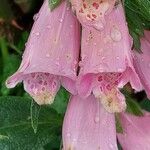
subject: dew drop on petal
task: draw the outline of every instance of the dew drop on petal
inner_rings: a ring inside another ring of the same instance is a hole
[[[49,59],[50,55],[49,52],[48,54],[47,52],[46,57],[48,57]]]
[[[51,29],[51,26],[49,25],[46,26],[47,29]]]
[[[121,40],[122,36],[122,35],[118,28],[114,27],[111,29],[111,34],[110,35],[113,41],[118,42]]]
[[[35,35],[38,36],[41,34],[38,32],[36,32]]]
[[[96,116],[94,120],[96,124],[97,123],[101,120],[100,119],[99,116]]]
[[[39,13],[38,13],[33,16],[33,20],[36,21],[39,17]]]
[[[63,22],[63,18],[59,19],[59,22],[62,23]]]

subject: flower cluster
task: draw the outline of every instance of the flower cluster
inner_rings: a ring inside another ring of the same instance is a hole
[[[34,17],[35,21],[28,41],[26,47],[21,65],[17,72],[8,79],[6,83],[7,87],[11,88],[16,86],[16,84],[23,81],[24,88],[39,105],[44,104],[52,104],[61,85],[70,92],[71,96],[67,111],[65,116],[63,128],[63,150],[117,150],[117,137],[124,150],[149,150],[150,146],[149,142],[150,130],[147,123],[150,122],[150,114],[144,111],[144,116],[140,117],[136,117],[125,113],[126,107],[126,101],[124,96],[120,91],[128,82],[135,91],[145,90],[150,98],[150,78],[149,74],[150,62],[149,52],[150,44],[150,32],[145,30],[145,37],[141,38],[142,48],[142,54],[132,51],[132,39],[129,34],[123,7],[121,1],[113,0],[71,0],[71,6],[65,0],[56,8],[52,11],[49,10],[48,0],[46,0],[38,14]],[[124,129],[123,133],[116,134],[115,117],[115,113],[121,113],[120,118]]]

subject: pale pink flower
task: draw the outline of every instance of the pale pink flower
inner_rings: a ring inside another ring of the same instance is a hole
[[[106,22],[105,21],[105,17],[111,12],[114,7],[116,0],[91,0],[93,1],[87,0],[71,0],[73,10],[76,13],[77,17],[83,26],[91,26],[99,30],[102,30],[104,27]]]
[[[150,117],[150,113],[146,112],[145,115],[140,117],[123,113],[121,115],[121,121],[123,129],[123,134],[121,134],[121,133],[117,135],[119,141],[123,149],[124,150],[149,150],[150,148]]]
[[[148,97],[150,98],[150,37],[149,39],[150,35],[150,32],[146,31],[145,33],[145,37],[141,38],[141,51],[142,51],[141,53],[134,51],[133,50],[134,60],[134,65],[135,69],[138,74],[142,84],[146,92]]]
[[[132,60],[131,51],[131,45],[127,26],[124,15],[124,12],[121,4],[118,4],[108,16],[107,15],[105,28],[101,31],[96,30],[91,27],[83,27],[82,33],[82,37],[81,54],[82,60],[80,63],[80,69],[79,80],[77,85],[80,96],[85,97],[89,96],[92,92],[98,100],[99,99],[107,111],[112,112],[120,112],[125,110],[126,108],[125,98],[118,88],[122,88],[127,82],[131,83],[132,87],[138,91],[142,89],[139,79],[134,69]]]
[[[76,78],[77,67],[80,43],[80,29],[79,24],[76,18],[73,14],[66,2],[62,2],[62,4],[51,12],[48,4],[48,0],[46,0],[38,14],[33,18],[35,18],[35,22],[32,29],[29,39],[26,46],[26,49],[23,56],[23,60],[20,67],[16,73],[7,80],[7,87],[11,88],[15,87],[17,83],[23,81],[25,90],[33,97],[38,104],[50,104],[52,103],[57,92],[61,84],[72,93],[76,93],[74,86]]]
[[[80,98],[79,96],[75,96],[71,97],[67,110],[64,121],[63,128],[63,150],[108,150],[112,149],[113,150],[117,150],[116,134],[115,123],[115,119],[114,114],[112,114],[108,112],[101,106],[100,102],[96,100],[94,96],[92,96],[92,95],[85,99]]]

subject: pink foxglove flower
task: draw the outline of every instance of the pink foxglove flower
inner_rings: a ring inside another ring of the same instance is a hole
[[[144,116],[139,117],[127,114],[122,113],[121,116],[121,121],[123,129],[123,134],[118,133],[118,139],[123,149],[124,150],[149,150],[150,148],[150,125],[149,127],[150,121],[150,113],[148,113],[146,112]]]
[[[133,88],[137,90],[141,90],[141,84],[132,64],[131,49],[131,43],[130,43],[128,30],[125,19],[123,9],[121,4],[118,4],[108,16],[107,16],[105,28],[101,31],[96,30],[90,27],[84,27],[82,33],[82,41],[81,54],[82,60],[80,63],[80,77],[78,84],[77,83],[79,94],[82,96],[86,97],[93,93],[97,99],[99,99],[107,111],[112,112],[119,112],[124,111],[126,107],[125,98],[118,88],[122,87],[128,82],[130,82]]]
[[[75,83],[76,77],[76,72],[79,52],[80,40],[80,35],[79,24],[77,20],[68,6],[66,2],[62,2],[61,5],[51,12],[48,4],[48,0],[46,0],[43,5],[39,13],[35,17],[36,20],[33,26],[29,39],[27,43],[25,52],[23,56],[23,60],[20,67],[16,73],[7,80],[7,87],[11,88],[15,86],[19,82],[23,81],[25,90],[31,95],[38,104],[50,104],[52,103],[57,92],[61,84],[73,94],[75,90],[72,85]]]
[[[87,99],[83,99],[78,96],[74,96],[72,97],[68,106],[64,121],[63,128],[63,150],[108,150],[112,149],[113,150],[117,150],[116,135],[115,123],[115,119],[114,114],[109,113],[101,106],[100,102],[96,100],[94,96],[90,95]]]
[[[75,12],[77,16],[77,17],[83,26],[91,26],[99,30],[103,29],[105,25],[105,18],[112,10],[116,1],[117,0],[91,0],[93,1],[87,0],[71,0],[72,5],[73,9]]]
[[[149,36],[150,38],[150,32],[146,32],[145,31],[146,35],[145,37],[147,38],[141,38],[141,49],[142,53],[141,53],[134,51],[134,64],[136,71],[138,74],[141,80],[141,82],[149,98],[150,98],[150,41]]]

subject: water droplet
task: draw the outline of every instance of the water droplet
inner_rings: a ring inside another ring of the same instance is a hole
[[[96,116],[94,120],[96,124],[97,123],[101,120],[100,119],[99,116]]]
[[[111,144],[108,146],[113,150],[114,148],[115,147]]]
[[[67,137],[70,137],[72,135],[69,133],[67,133]]]
[[[103,30],[104,28],[104,26],[102,22],[100,23],[99,21],[96,25],[95,23],[94,26],[97,30]]]
[[[118,30],[115,26],[111,29],[111,37],[113,41],[118,42],[121,40],[122,36],[120,30],[119,32],[119,28]]]
[[[57,66],[60,65],[59,62],[55,62],[55,63]]]
[[[50,55],[49,52],[47,55],[46,53],[46,57],[48,57],[49,59]]]
[[[38,32],[36,32],[35,35],[38,36],[41,34]]]
[[[39,13],[38,13],[33,16],[33,20],[36,21],[39,17]]]
[[[116,59],[119,60],[119,56],[117,56]]]
[[[63,22],[63,18],[59,19],[59,22],[62,23]]]
[[[94,43],[95,46],[98,44]]]
[[[118,72],[123,72],[123,69],[122,68],[118,68]]]
[[[51,29],[51,26],[49,25],[46,26],[47,29]]]
[[[107,57],[102,57],[102,60],[105,60],[106,58]]]
[[[76,142],[78,140],[74,138],[73,141],[74,142]]]

